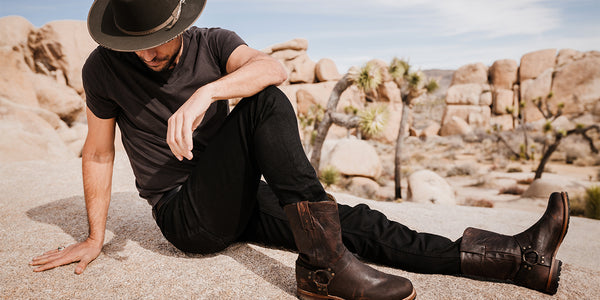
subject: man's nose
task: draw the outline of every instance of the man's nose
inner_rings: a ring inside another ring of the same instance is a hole
[[[137,52],[138,56],[143,60],[148,62],[153,60],[156,57],[157,53],[153,47],[152,49],[142,50]]]

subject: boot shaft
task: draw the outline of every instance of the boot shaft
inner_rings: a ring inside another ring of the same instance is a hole
[[[284,209],[290,224],[299,253],[302,262],[316,267],[325,268],[334,263],[344,254],[345,247],[342,242],[341,229],[337,207],[337,204],[330,195],[328,201],[314,202],[303,201],[292,204],[286,205]]]

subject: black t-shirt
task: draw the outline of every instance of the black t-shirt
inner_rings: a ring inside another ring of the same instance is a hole
[[[245,42],[233,32],[218,28],[202,28],[192,27],[183,34],[183,49],[179,62],[171,71],[157,72],[151,70],[132,52],[118,52],[99,47],[92,52],[84,65],[82,73],[87,105],[96,116],[104,119],[115,118],[122,133],[122,140],[136,178],[136,185],[141,197],[147,199],[151,206],[158,201],[162,194],[182,184],[187,178],[193,167],[193,162],[188,160],[178,161],[170,150],[166,142],[167,120],[200,87],[218,79],[226,74],[226,64],[232,51]],[[206,143],[216,132],[224,120],[228,112],[228,101],[216,101],[209,107],[201,124],[194,132],[194,153],[205,147]]]

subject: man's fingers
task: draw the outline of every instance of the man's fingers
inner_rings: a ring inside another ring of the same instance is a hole
[[[86,268],[90,261],[91,260],[86,259],[82,259],[77,265],[75,269],[75,273],[78,274],[78,275],[83,273],[83,272]]]
[[[192,138],[193,128],[192,130],[193,120],[190,118],[186,118],[183,123],[182,130],[182,134],[183,142],[182,147],[185,154],[184,156],[189,160],[191,160],[193,156],[191,151],[193,147],[193,136]]]
[[[58,258],[41,265],[33,270],[35,272],[39,272],[55,268],[56,267],[74,262],[77,259],[70,259],[63,256],[63,257]]]
[[[167,135],[167,142],[170,149],[177,159],[181,161],[182,159],[181,155],[179,155],[176,144],[175,136],[176,136],[175,132],[176,130],[175,119],[175,115],[174,115],[169,118],[168,122]]]
[[[30,265],[41,265],[46,263],[61,256],[63,254],[58,251],[54,250],[54,252],[50,251],[51,253],[44,254],[40,256],[33,258],[31,262],[30,261]]]

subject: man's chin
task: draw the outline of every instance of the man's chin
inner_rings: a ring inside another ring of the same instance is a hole
[[[156,72],[160,72],[164,71],[165,68],[166,70],[166,66],[165,64],[155,65],[150,65],[146,64],[147,67],[151,70]]]

